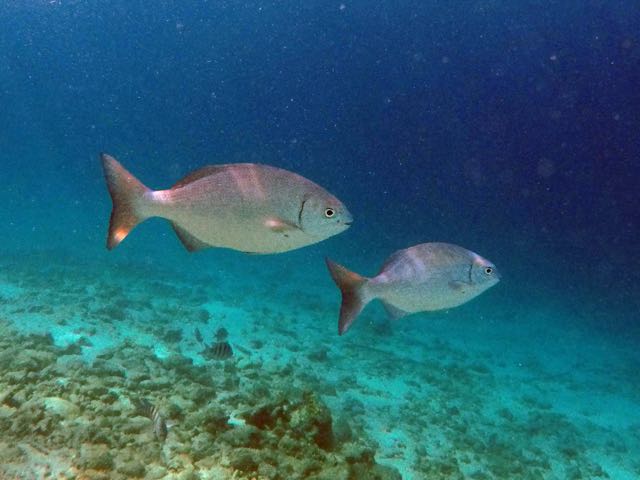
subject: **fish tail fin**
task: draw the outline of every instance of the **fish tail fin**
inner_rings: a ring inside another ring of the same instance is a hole
[[[112,250],[126,237],[135,226],[148,217],[141,214],[139,206],[142,202],[144,194],[151,191],[129,172],[113,157],[107,154],[103,153],[101,157],[105,178],[112,201],[113,207],[111,212],[107,242],[107,249]]]
[[[342,297],[338,328],[339,335],[344,334],[349,328],[366,305],[372,299],[366,298],[363,287],[367,284],[368,278],[362,276],[326,258],[325,260],[332,278],[341,291]]]

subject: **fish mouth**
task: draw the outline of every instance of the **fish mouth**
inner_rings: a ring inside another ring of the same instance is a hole
[[[346,222],[341,222],[345,225],[350,226],[353,224],[353,221],[350,221]]]

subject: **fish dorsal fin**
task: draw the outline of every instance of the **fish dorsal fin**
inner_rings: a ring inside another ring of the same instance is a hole
[[[405,250],[401,250],[395,252],[389,256],[381,267],[379,271],[379,273],[381,273],[388,269],[390,266],[400,260],[405,254]]]
[[[203,178],[209,176],[215,175],[226,169],[227,165],[209,165],[211,166],[206,166],[188,174],[171,187],[171,190],[180,188]]]
[[[171,224],[173,228],[180,241],[189,252],[194,252],[211,247],[195,237],[185,230],[174,223]]]
[[[384,301],[382,301],[384,307],[388,315],[392,320],[396,320],[401,318],[409,314],[409,313]]]

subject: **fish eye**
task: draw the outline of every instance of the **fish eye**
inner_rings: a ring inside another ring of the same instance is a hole
[[[493,268],[491,267],[485,267],[485,269],[484,270],[485,274],[489,275],[493,274]]]
[[[335,210],[332,208],[326,208],[324,212],[325,217],[330,218],[332,218],[335,214]]]

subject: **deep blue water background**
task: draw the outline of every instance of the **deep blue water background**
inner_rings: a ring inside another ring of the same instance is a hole
[[[163,221],[151,221],[139,228],[111,255],[115,259],[184,265],[184,269],[213,268],[219,255],[235,255],[240,265],[258,262],[266,268],[305,268],[312,272],[325,268],[320,258],[327,254],[365,274],[372,274],[392,250],[427,241],[440,240],[460,244],[493,260],[504,273],[504,281],[474,304],[487,307],[518,303],[557,302],[599,332],[628,337],[639,334],[638,200],[640,137],[640,7],[633,1],[408,2],[404,1],[252,2],[34,1],[4,1],[0,6],[0,222],[5,227],[2,249],[21,256],[40,249],[65,249],[79,256],[105,257],[104,240],[110,205],[97,155],[103,150],[113,154],[150,187],[167,187],[189,171],[208,163],[248,161],[269,163],[296,171],[320,183],[342,199],[357,218],[351,230],[318,245],[284,255],[258,258],[218,250],[187,256]]]

